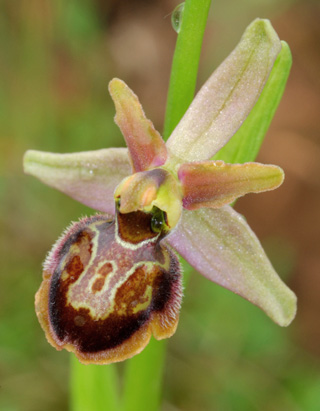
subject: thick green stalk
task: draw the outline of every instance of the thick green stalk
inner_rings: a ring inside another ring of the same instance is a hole
[[[202,42],[211,0],[186,0],[179,34],[177,40],[172,66],[168,95],[163,136],[167,139],[186,111],[193,99],[195,90]]]
[[[115,411],[119,410],[119,406],[118,379],[116,367],[114,364],[104,366],[91,364],[92,365],[84,365],[80,363],[76,357],[72,354],[71,359],[70,392],[70,411],[87,411],[87,410],[102,411],[106,410],[111,411]]]
[[[178,37],[173,60],[167,104],[166,112],[164,137],[167,138],[180,120],[194,97],[202,41],[211,0],[186,0],[180,31]],[[124,384],[123,411],[153,411],[158,410],[160,405],[163,373],[167,341],[156,341],[152,339],[147,348],[140,354],[127,362]]]
[[[125,383],[123,395],[122,411],[155,411],[159,409],[161,401],[162,383],[165,355],[167,345],[166,340],[162,341],[156,341],[153,337],[148,345],[141,354],[138,355],[127,361],[124,379]]]

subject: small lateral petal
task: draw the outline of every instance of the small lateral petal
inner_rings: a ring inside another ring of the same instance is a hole
[[[275,322],[281,326],[288,326],[294,318],[296,313],[296,296],[282,281],[274,270],[259,241],[242,216],[235,211],[229,206],[225,206],[219,209],[204,209],[191,211],[185,210],[178,226],[165,240],[174,248],[196,269],[208,279],[240,295],[259,307]]]
[[[282,184],[284,177],[284,173],[280,167],[272,165],[266,165],[258,163],[230,164],[218,160],[213,161],[194,163],[189,163],[181,165],[178,172],[178,176],[182,186],[183,194],[183,206],[190,210],[197,209],[202,207],[217,208],[221,207],[234,201],[235,199],[248,193],[257,193],[274,189],[278,187]]]
[[[116,110],[115,122],[119,127],[124,137],[129,150],[133,166],[134,172],[144,171],[151,168],[163,165],[167,158],[167,152],[165,144],[162,138],[158,132],[154,127],[152,122],[147,119],[138,98],[128,86],[121,80],[115,78],[109,84],[109,91],[114,102]]]
[[[34,176],[44,183],[59,190],[85,205],[100,211],[115,214],[113,192],[120,181],[131,173],[131,168],[128,155],[128,150],[125,148],[111,148],[99,150],[67,154],[57,154],[32,150],[28,150],[25,154],[24,159],[24,172]]]
[[[171,135],[167,143],[168,151],[174,162],[202,161],[211,158],[235,133],[248,115],[255,104],[261,92],[272,69],[275,60],[281,49],[281,43],[276,33],[268,20],[257,19],[249,25],[236,48],[216,70],[200,90],[184,116]]]

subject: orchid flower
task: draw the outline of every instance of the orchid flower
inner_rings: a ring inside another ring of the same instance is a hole
[[[103,213],[81,220],[68,228],[52,249],[44,264],[43,282],[36,296],[36,312],[49,342],[60,351],[63,347],[75,353],[82,362],[104,364],[123,360],[140,352],[148,343],[152,334],[157,339],[170,337],[176,331],[182,295],[181,270],[175,250],[206,278],[240,295],[259,307],[279,325],[286,326],[293,320],[296,310],[296,297],[277,275],[257,239],[243,217],[228,204],[247,193],[256,193],[277,188],[285,177],[280,167],[258,163],[232,164],[210,160],[228,141],[241,125],[257,101],[281,48],[281,42],[268,21],[257,19],[246,30],[239,44],[211,76],[201,89],[166,143],[145,115],[137,97],[123,81],[114,78],[108,86],[116,109],[115,121],[123,134],[128,148],[113,148],[70,154],[55,154],[30,150],[25,154],[24,163],[25,171],[84,204]]]

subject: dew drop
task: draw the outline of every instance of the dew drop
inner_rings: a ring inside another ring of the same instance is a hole
[[[184,8],[184,2],[183,2],[176,7],[172,13],[171,17],[171,21],[173,29],[178,33],[180,32],[181,25],[183,16]]]

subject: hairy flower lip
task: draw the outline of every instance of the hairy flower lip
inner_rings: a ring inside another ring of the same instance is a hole
[[[166,244],[160,244],[160,238],[137,238],[137,232],[134,228],[139,226],[139,231],[147,229],[148,235],[152,234],[148,225],[148,216],[141,213],[137,218],[127,215],[120,216],[119,224],[125,223],[124,227],[118,227],[114,220],[102,214],[83,219],[69,228],[54,246],[45,263],[42,284],[36,295],[36,312],[48,340],[58,350],[65,349],[75,353],[81,362],[104,364],[121,361],[139,353],[148,343],[152,334],[157,339],[169,338],[175,331],[177,326],[182,292],[180,264],[176,256]],[[123,249],[125,253],[125,258],[121,258]]]

